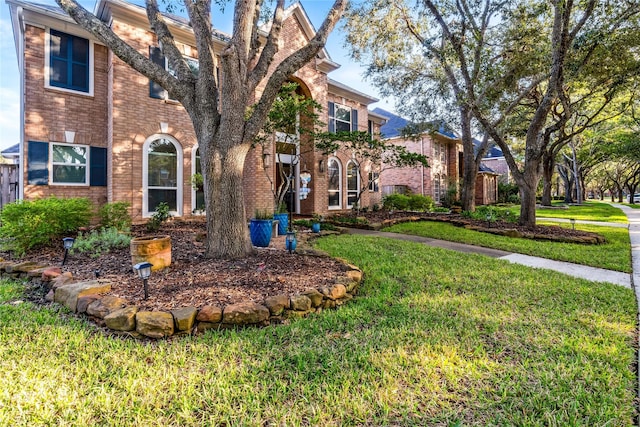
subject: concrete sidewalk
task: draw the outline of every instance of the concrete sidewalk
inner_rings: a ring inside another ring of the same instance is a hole
[[[350,234],[356,234],[382,237],[421,243],[431,246],[467,253],[475,253],[499,259],[504,259],[510,262],[530,267],[557,271],[572,276],[596,282],[604,282],[616,284],[628,288],[632,288],[632,278],[630,274],[565,262],[555,261],[543,258],[507,252],[505,251],[424,237],[387,232],[357,229],[348,229]],[[634,266],[633,271],[640,272],[640,242],[638,242],[632,259],[639,264]],[[637,211],[638,215],[638,228],[640,228],[640,211]],[[635,283],[640,283],[640,278],[636,278]],[[610,225],[615,223],[598,223]],[[637,236],[640,240],[640,229]],[[626,212],[634,209],[627,208]]]

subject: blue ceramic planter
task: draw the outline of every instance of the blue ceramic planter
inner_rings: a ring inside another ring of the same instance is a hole
[[[312,231],[315,233],[319,233],[321,229],[320,223],[312,223]]]
[[[268,247],[272,236],[272,220],[268,219],[267,220],[257,219],[251,219],[250,224],[250,236],[252,244],[257,247]]]
[[[278,226],[278,234],[280,235],[284,235],[287,233],[288,229],[288,213],[278,213],[274,214],[274,220],[278,220],[279,221]]]

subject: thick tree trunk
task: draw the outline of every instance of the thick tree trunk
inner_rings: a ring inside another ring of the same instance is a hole
[[[243,174],[244,164],[250,145],[241,143],[217,150],[208,150],[207,155],[202,155],[202,165],[204,177],[204,188],[206,200],[206,227],[207,231],[206,256],[213,258],[241,258],[252,252],[252,248],[248,231],[243,192]],[[221,133],[220,137],[225,138]]]
[[[468,108],[464,107],[460,107],[463,149],[463,174],[461,194],[462,210],[471,212],[475,211],[475,193],[476,179],[479,166],[479,162],[476,161],[474,151],[471,130],[471,121],[472,115]]]
[[[528,227],[534,227],[536,223],[536,195],[541,173],[539,172],[540,168],[540,161],[530,160],[526,165],[524,173],[521,175],[521,179],[518,183],[520,190],[521,204],[519,224]]]
[[[541,203],[542,206],[552,206],[552,191],[553,183],[552,181],[555,164],[554,158],[546,152],[544,153],[542,166],[543,176],[543,187]]]

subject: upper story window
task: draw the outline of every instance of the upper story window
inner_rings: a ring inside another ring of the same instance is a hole
[[[328,128],[329,132],[356,131],[358,130],[358,110],[349,107],[344,105],[332,102],[328,102],[328,120],[329,118]]]
[[[46,86],[61,89],[88,94],[92,95],[92,75],[93,45],[88,39],[50,29],[47,34],[47,45],[48,53],[46,56],[47,65],[46,82]]]
[[[437,142],[435,142],[434,145],[434,159],[439,161],[443,163],[446,163],[446,158],[447,148],[446,144]]]
[[[162,52],[159,47],[149,46],[149,56],[152,61],[167,70],[171,75],[176,76],[176,72]],[[158,84],[153,81],[150,81],[150,97],[154,98],[171,100],[167,92]],[[199,74],[199,60],[185,56],[183,57],[193,74],[197,77]]]
[[[89,147],[84,145],[78,145],[55,143],[51,143],[51,157],[52,161],[51,176],[51,184],[79,185],[88,185],[88,157]]]

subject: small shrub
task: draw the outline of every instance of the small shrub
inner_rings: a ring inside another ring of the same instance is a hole
[[[385,196],[383,200],[383,207],[388,210],[407,210],[409,207],[410,197],[404,194],[395,193]]]
[[[488,216],[490,221],[495,221],[499,220],[509,222],[517,222],[518,216],[513,214],[509,209],[505,209],[499,208],[495,206],[478,206],[474,212],[465,211],[461,214],[465,217],[477,220],[486,221]]]
[[[498,203],[507,203],[520,204],[519,187],[515,184],[509,184],[498,182]]]
[[[74,233],[81,227],[88,226],[92,215],[92,209],[90,201],[86,198],[61,199],[54,197],[29,201],[20,201],[6,205],[1,212],[0,217],[2,224],[0,228],[0,237],[3,249],[12,251],[19,255],[23,255],[29,250],[35,247],[41,246],[68,233]]]
[[[434,202],[432,198],[428,196],[424,196],[415,194],[409,196],[409,209],[415,211],[431,211],[434,207]]]
[[[87,234],[80,233],[75,240],[71,253],[85,253],[91,257],[96,258],[111,251],[112,249],[128,247],[132,238],[128,234],[121,233],[116,227],[102,228],[98,231],[95,230]]]
[[[127,231],[130,229],[132,220],[129,211],[130,204],[127,202],[117,202],[113,203],[108,203],[102,206],[99,210],[100,223],[102,228],[114,228],[120,231]]]
[[[156,210],[151,219],[147,222],[146,226],[147,230],[152,231],[156,231],[160,228],[161,224],[168,220],[171,217],[169,205],[165,202],[161,202],[157,205]]]

